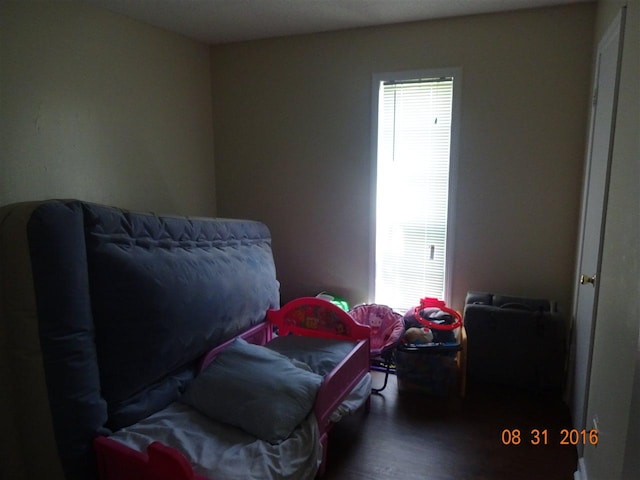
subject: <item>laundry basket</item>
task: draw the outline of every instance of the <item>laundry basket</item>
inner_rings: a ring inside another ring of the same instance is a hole
[[[460,313],[446,306],[445,302],[435,298],[426,297],[420,300],[420,304],[405,313],[404,322],[406,329],[413,327],[428,328],[433,340],[427,343],[415,344],[405,341],[401,342],[396,351],[396,368],[398,388],[399,392],[420,392],[435,396],[446,397],[459,389],[461,397],[465,395],[466,372],[466,332]]]

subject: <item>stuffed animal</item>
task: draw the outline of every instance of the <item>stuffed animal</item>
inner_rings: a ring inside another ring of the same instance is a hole
[[[407,329],[403,337],[403,342],[407,344],[411,344],[415,345],[426,344],[433,342],[434,335],[429,328],[425,327],[412,327]]]

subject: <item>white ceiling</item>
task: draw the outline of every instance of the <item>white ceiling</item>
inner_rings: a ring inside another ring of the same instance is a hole
[[[468,15],[591,1],[587,0],[81,0],[153,25],[164,28],[207,43],[214,44],[300,34],[455,16]]]

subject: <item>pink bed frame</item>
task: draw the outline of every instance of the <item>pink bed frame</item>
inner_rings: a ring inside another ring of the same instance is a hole
[[[267,311],[266,320],[237,336],[251,343],[263,345],[272,339],[275,326],[280,336],[291,334],[305,336],[348,340],[356,342],[355,347],[323,380],[315,402],[314,411],[319,427],[319,438],[322,448],[322,460],[316,476],[323,476],[326,466],[328,435],[333,425],[330,416],[369,371],[369,357],[370,327],[356,322],[349,314],[328,301],[313,297],[304,297],[289,302],[280,309]],[[145,452],[139,452],[107,437],[100,436],[95,439],[94,443],[100,480],[203,480],[207,478],[195,473],[188,460],[177,450],[154,441]],[[204,356],[200,363],[200,370],[204,368],[227,346],[236,339],[233,338],[214,348]],[[368,412],[370,399],[368,398],[365,407]]]

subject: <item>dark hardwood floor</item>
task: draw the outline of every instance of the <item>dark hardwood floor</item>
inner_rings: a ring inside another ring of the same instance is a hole
[[[338,423],[330,433],[327,470],[322,480],[382,480],[386,479],[419,480],[571,480],[577,465],[576,447],[560,445],[560,431],[571,426],[568,408],[559,398],[539,395],[506,388],[488,388],[469,385],[465,398],[441,399],[418,394],[398,393],[395,375],[391,375],[387,389],[380,395],[372,395],[370,413],[358,412]],[[504,445],[502,439],[503,429],[520,430],[522,442],[518,445]],[[547,430],[547,444],[534,445],[530,433],[532,429]],[[374,386],[381,385],[383,374],[374,371]]]

